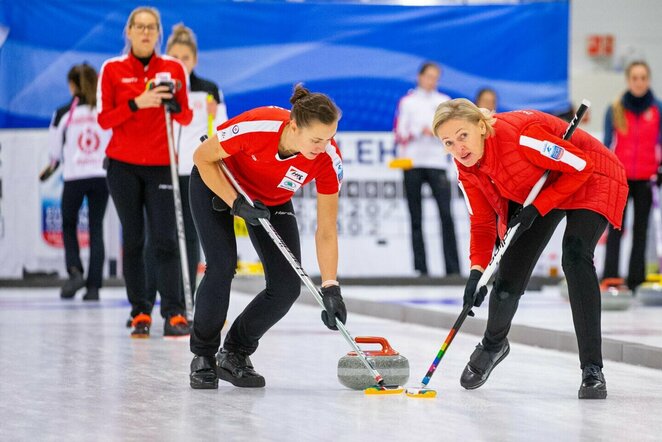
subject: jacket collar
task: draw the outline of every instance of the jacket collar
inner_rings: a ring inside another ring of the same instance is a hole
[[[143,58],[138,58],[130,49],[128,55],[128,56],[132,66],[136,69],[140,70],[142,72],[147,71],[155,58],[155,53],[152,53],[149,58],[149,60],[146,65],[142,62]]]

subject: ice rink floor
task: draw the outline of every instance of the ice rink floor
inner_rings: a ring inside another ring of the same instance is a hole
[[[489,381],[478,390],[466,391],[459,384],[459,376],[479,338],[460,332],[429,385],[439,393],[436,399],[409,399],[405,395],[373,397],[343,387],[336,379],[337,360],[350,349],[341,336],[322,327],[318,308],[299,303],[264,337],[253,359],[256,370],[266,377],[267,387],[255,390],[239,389],[221,381],[218,390],[202,391],[189,389],[188,380],[190,357],[187,340],[163,340],[161,318],[155,318],[150,340],[131,340],[124,325],[129,311],[123,288],[102,289],[100,303],[60,300],[57,289],[1,289],[0,299],[0,441],[47,440],[117,440],[322,441],[383,441],[460,440],[493,441],[625,441],[660,440],[662,432],[662,371],[607,361],[604,370],[610,395],[606,401],[578,401],[580,374],[576,355],[514,344],[510,354],[494,371]],[[409,359],[411,370],[409,386],[416,386],[430,364],[448,330],[359,316],[350,312],[347,328],[353,336],[374,335],[387,337],[394,348]],[[251,297],[233,292],[230,317],[234,317]]]

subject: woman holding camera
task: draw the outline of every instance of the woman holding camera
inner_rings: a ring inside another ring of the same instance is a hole
[[[99,79],[98,96],[99,108],[98,119],[100,126],[113,132],[106,154],[109,160],[107,174],[108,185],[122,225],[123,255],[123,267],[128,297],[132,307],[131,314],[132,338],[148,338],[150,333],[152,304],[145,295],[145,272],[143,254],[146,225],[154,242],[157,280],[157,287],[162,296],[161,313],[165,320],[163,336],[184,336],[189,334],[189,325],[186,320],[184,302],[180,289],[180,269],[173,197],[169,166],[168,144],[163,106],[168,106],[175,121],[183,125],[188,124],[192,118],[187,95],[187,75],[181,62],[173,58],[156,54],[163,36],[159,11],[149,7],[140,7],[132,10],[125,27],[126,44],[125,55],[107,60],[102,67]]]

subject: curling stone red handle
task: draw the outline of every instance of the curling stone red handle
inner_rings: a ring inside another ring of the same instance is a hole
[[[379,351],[380,354],[385,355],[398,355],[398,352],[395,351],[384,337],[368,336],[357,336],[354,341],[358,344],[380,344],[382,348]]]

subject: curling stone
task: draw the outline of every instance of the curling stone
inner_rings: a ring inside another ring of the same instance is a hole
[[[367,358],[384,379],[385,384],[396,385],[405,385],[409,378],[409,364],[407,359],[392,348],[386,339],[382,337],[356,337],[354,341],[358,344],[377,344],[381,345],[381,349],[377,350],[362,350]],[[355,352],[350,352],[341,358],[338,363],[338,378],[341,384],[349,388],[357,390],[363,390],[376,384],[375,380]]]
[[[643,305],[652,306],[657,306],[662,305],[662,275],[658,274],[651,275],[648,275],[646,282],[640,285],[637,290],[637,297]]]
[[[605,278],[600,285],[602,310],[625,310],[629,309],[633,301],[633,293],[625,284],[623,278]]]

